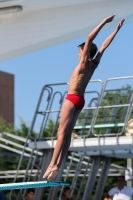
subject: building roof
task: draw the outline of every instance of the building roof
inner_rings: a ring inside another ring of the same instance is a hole
[[[49,47],[75,39],[85,36],[104,18],[110,15],[117,14],[113,22],[106,25],[106,29],[116,26],[117,22],[122,18],[126,18],[126,23],[130,23],[133,22],[133,1],[131,0],[78,0],[48,0],[50,1],[42,0],[6,0],[2,0],[0,3],[0,60],[5,60],[22,55],[43,49]],[[19,6],[17,11],[17,7],[13,8],[6,8],[11,6]],[[20,9],[22,6],[22,10]]]

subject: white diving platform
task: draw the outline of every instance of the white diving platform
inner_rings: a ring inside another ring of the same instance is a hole
[[[71,144],[69,150],[70,151],[76,151],[80,153],[81,154],[91,156],[99,156],[97,155],[112,157],[125,158],[132,157],[133,159],[133,136],[122,136],[118,137],[107,137],[95,138],[77,139],[73,139],[71,140]],[[55,147],[56,141],[57,140],[51,141],[53,140],[49,140],[47,141],[29,142],[29,148],[32,148],[36,147],[36,149],[41,150],[52,149]]]

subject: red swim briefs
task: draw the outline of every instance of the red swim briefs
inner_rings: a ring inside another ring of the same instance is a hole
[[[67,94],[66,99],[73,103],[77,110],[80,110],[84,107],[85,101],[83,96],[76,94]]]

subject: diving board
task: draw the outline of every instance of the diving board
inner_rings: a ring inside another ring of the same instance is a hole
[[[29,182],[16,183],[2,184],[0,184],[0,190],[10,190],[19,189],[34,188],[46,187],[57,186],[69,186],[70,184],[66,182],[62,182],[48,181],[47,180],[43,181]]]
[[[124,126],[126,124],[122,123],[117,123],[119,124],[97,124],[92,127],[94,127],[94,129],[98,129],[111,128],[119,128]],[[90,125],[87,125],[83,126],[76,126],[75,125],[74,130],[85,129],[90,129],[92,126]]]

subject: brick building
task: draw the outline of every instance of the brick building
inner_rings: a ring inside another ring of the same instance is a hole
[[[14,124],[14,75],[0,71],[0,116],[4,118],[7,122],[8,123]]]

